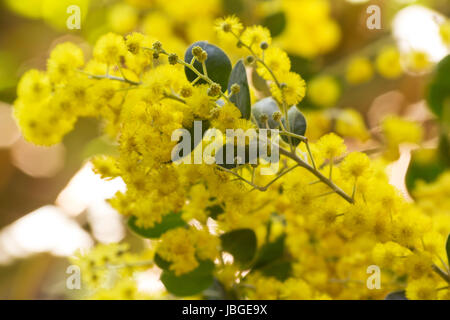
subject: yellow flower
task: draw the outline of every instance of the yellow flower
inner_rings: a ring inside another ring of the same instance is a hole
[[[359,57],[352,59],[347,67],[346,76],[347,82],[351,84],[356,85],[361,84],[367,82],[372,78],[374,73],[372,64],[368,58],[362,57]]]
[[[69,77],[73,76],[77,69],[83,66],[84,62],[84,58],[82,50],[77,46],[69,42],[59,44],[53,49],[47,62],[47,67],[48,73],[52,81],[56,83],[64,81],[70,81]]]
[[[220,18],[215,21],[215,27],[218,33],[229,33],[231,32],[237,36],[239,36],[243,29],[243,25],[237,17],[233,15],[224,18]]]
[[[379,53],[376,59],[376,67],[379,74],[384,77],[389,79],[393,79],[397,78],[402,75],[403,71],[400,61],[400,53],[397,48],[393,47],[384,47]]]
[[[431,67],[431,61],[429,55],[425,52],[420,51],[416,51],[414,50],[406,55],[404,59],[405,59],[405,63],[407,68],[412,72],[418,73],[425,72]]]
[[[289,72],[282,75],[278,80],[280,84],[281,88],[278,87],[276,83],[271,83],[270,89],[274,98],[281,102],[285,101],[288,106],[296,105],[304,98],[306,91],[306,84],[304,80],[297,74],[293,72]]]
[[[97,61],[105,63],[109,65],[119,64],[120,58],[125,56],[127,49],[125,42],[122,36],[112,33],[108,33],[100,38],[96,43],[94,49],[93,53],[94,57]]]
[[[324,136],[318,141],[317,146],[326,159],[330,159],[338,157],[345,153],[346,149],[346,145],[344,144],[344,140],[340,137],[333,133],[331,133]]]
[[[410,300],[435,300],[437,295],[436,286],[436,282],[432,279],[427,277],[423,277],[423,278],[415,280],[409,281],[406,290],[406,297]]]
[[[139,16],[138,15],[139,12],[134,7],[129,5],[125,3],[117,3],[112,6],[107,15],[108,22],[112,29],[112,31],[122,34],[132,31],[137,26]]]
[[[341,92],[340,87],[338,83],[334,77],[330,76],[319,76],[311,81],[308,85],[308,98],[317,106],[326,108],[334,106],[338,100]]]
[[[345,176],[353,178],[358,178],[366,174],[370,167],[370,159],[366,154],[358,152],[353,152],[346,156],[344,160],[340,166],[341,171]]]
[[[270,45],[271,41],[270,31],[266,28],[258,25],[246,28],[241,37],[241,41],[248,46],[257,54],[261,54],[262,50],[260,47],[261,43],[264,42]]]
[[[33,102],[38,102],[43,100],[48,97],[51,93],[51,87],[49,79],[47,75],[43,72],[35,69],[31,69],[24,74],[20,80],[17,87],[17,93],[18,97],[24,101]]]
[[[269,47],[264,53],[264,61],[266,66],[274,73],[276,77],[280,77],[284,74],[289,72],[291,67],[291,63],[289,58],[286,52],[276,47]],[[265,66],[258,64],[257,71],[260,76],[267,80],[273,80],[272,76]]]

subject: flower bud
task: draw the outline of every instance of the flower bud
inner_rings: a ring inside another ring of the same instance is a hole
[[[209,96],[218,96],[221,92],[221,86],[219,84],[215,83],[213,83],[210,87],[208,93]]]
[[[240,86],[236,83],[232,85],[230,89],[231,89],[231,93],[233,94],[236,94],[240,92]]]
[[[170,55],[169,53],[168,60],[171,65],[173,65],[177,64],[178,60],[178,56],[176,54],[172,53]]]
[[[269,45],[266,41],[264,41],[260,43],[260,47],[263,51],[264,50],[268,49]]]
[[[281,120],[282,116],[281,112],[279,111],[277,111],[273,113],[272,116],[273,120],[278,122],[279,121]]]

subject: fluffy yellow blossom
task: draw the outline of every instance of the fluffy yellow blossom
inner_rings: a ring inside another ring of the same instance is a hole
[[[270,47],[264,51],[264,62],[267,67],[273,72],[276,77],[282,77],[284,73],[289,72],[291,67],[291,63],[287,53],[280,49],[276,47]],[[257,72],[262,77],[267,80],[273,80],[272,76],[265,66],[258,64]]]
[[[112,33],[108,33],[100,38],[96,43],[94,49],[93,54],[96,60],[110,65],[120,64],[120,58],[125,56],[127,49],[125,42],[122,36]]]
[[[406,297],[411,300],[435,300],[437,295],[436,286],[435,282],[432,278],[425,277],[415,280],[409,281],[406,290]]]
[[[376,68],[378,73],[382,76],[388,79],[393,79],[397,78],[402,75],[403,71],[401,64],[401,60],[400,53],[397,48],[393,47],[384,47],[378,54],[376,61]]]
[[[314,79],[309,83],[308,88],[308,98],[317,106],[326,108],[334,106],[338,100],[341,92],[340,87],[337,81],[334,77],[328,76],[321,76]]]
[[[347,176],[353,178],[358,178],[362,176],[367,173],[370,167],[370,159],[366,154],[358,152],[353,152],[346,156],[344,160],[340,166],[342,173]]]
[[[342,138],[333,133],[331,133],[324,136],[318,141],[317,145],[319,149],[324,156],[324,157],[328,159],[332,159],[340,156],[345,153],[346,149],[346,147]]]
[[[302,101],[305,95],[306,91],[306,84],[304,80],[297,73],[289,72],[282,75],[278,80],[280,84],[280,88],[276,83],[272,83],[270,87],[272,94],[274,98],[281,102],[284,101],[290,106],[295,105]]]
[[[254,26],[248,27],[243,31],[241,38],[242,42],[249,46],[255,53],[259,54],[263,51],[260,46],[262,42],[264,42],[270,45],[272,40],[270,35],[270,31],[266,28],[258,25]]]
[[[216,20],[215,25],[216,30],[221,33],[230,33],[230,32],[236,35],[240,35],[243,29],[243,25],[237,17],[233,15],[224,18],[220,18]]]
[[[372,64],[368,58],[362,57],[356,57],[351,60],[347,66],[346,77],[347,82],[351,84],[356,85],[364,83],[370,80],[373,76],[374,72]]]
[[[84,63],[84,58],[82,50],[77,46],[69,42],[59,44],[53,49],[47,62],[47,68],[49,76],[52,81],[56,83],[61,82],[67,80],[71,77],[76,73],[78,68],[82,67]]]

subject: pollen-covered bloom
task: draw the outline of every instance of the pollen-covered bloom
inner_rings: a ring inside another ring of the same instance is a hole
[[[324,136],[318,141],[317,145],[320,151],[324,156],[324,157],[328,159],[332,159],[340,156],[345,153],[346,149],[346,147],[342,138],[333,133],[331,133]]]
[[[276,83],[272,82],[270,87],[272,94],[274,98],[281,102],[285,101],[289,107],[290,106],[295,105],[302,101],[305,95],[306,91],[306,84],[304,80],[297,73],[289,72],[284,74],[278,79],[280,86],[279,88]]]

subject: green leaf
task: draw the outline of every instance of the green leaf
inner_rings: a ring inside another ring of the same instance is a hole
[[[160,255],[156,253],[154,257],[154,263],[160,268],[164,270],[169,268],[171,264],[171,262],[164,260]]]
[[[260,117],[264,114],[268,116],[269,129],[279,129],[279,123],[273,120],[272,116],[274,112],[281,111],[277,103],[272,97],[268,97],[261,100],[255,103],[252,108],[252,112],[260,128],[266,128],[266,124],[260,121]]]
[[[214,277],[213,279],[214,262],[207,260],[205,261],[201,261],[198,267],[194,270],[186,274],[176,276],[174,272],[170,270],[164,270],[162,274],[160,279],[165,286],[168,291],[173,294],[180,297],[189,296],[195,295],[200,293],[211,286],[213,283]]]
[[[272,37],[275,37],[279,35],[283,32],[286,27],[286,16],[284,12],[280,11],[273,14],[266,16],[263,20],[261,24],[269,29]]]
[[[265,276],[270,277],[274,277],[280,281],[284,281],[290,277],[292,270],[292,264],[290,261],[282,260],[277,260],[271,263],[270,263],[259,269]]]
[[[167,231],[178,227],[182,227],[186,225],[186,222],[182,218],[180,213],[175,213],[171,212],[171,213],[164,215],[160,223],[156,224],[151,228],[144,228],[136,226],[137,217],[133,216],[128,220],[128,224],[129,228],[137,234],[145,238],[158,238]]]
[[[397,291],[389,293],[385,298],[385,300],[409,300],[406,298],[405,291],[403,290],[401,291]]]
[[[224,213],[222,206],[218,205],[215,205],[211,206],[206,208],[206,209],[208,213],[209,217],[211,217],[213,219],[217,219],[218,215]]]
[[[436,149],[419,149],[412,152],[411,160],[409,165],[405,179],[406,185],[408,190],[411,195],[415,188],[417,181],[422,180],[428,183],[433,182],[445,170],[446,166],[441,160],[439,156],[439,151]]]
[[[433,113],[437,116],[442,120],[443,117],[446,113],[443,108],[450,108],[450,55],[439,62],[440,63],[436,66],[436,70],[433,79],[430,84],[428,89],[427,100],[429,106]],[[447,109],[447,114],[449,112]]]
[[[235,261],[244,264],[251,262],[255,255],[257,247],[257,241],[256,236],[253,230],[249,229],[239,229],[224,234],[220,237],[222,244],[223,250],[233,255]]]
[[[289,124],[290,132],[301,136],[304,136],[306,132],[307,125],[306,120],[304,116],[299,110],[296,106],[292,106],[289,110],[288,112]],[[300,139],[294,138],[291,137],[291,140],[294,146],[297,146],[301,141]],[[289,137],[282,135],[282,139],[289,143]],[[287,130],[286,122],[283,118],[283,122]]]
[[[230,99],[238,108],[241,112],[243,118],[249,120],[251,115],[251,110],[250,93],[249,88],[246,71],[244,64],[241,58],[236,64],[231,73],[230,78],[228,85],[228,91],[231,92],[231,87],[234,83],[240,86],[240,91],[236,94],[232,95]]]
[[[261,267],[265,266],[273,261],[278,259],[282,257],[284,253],[285,234],[280,235],[275,241],[264,244],[259,250],[256,260],[253,267],[255,269],[261,268]]]
[[[450,264],[450,235],[449,235],[446,242],[446,250],[448,262],[449,266]]]
[[[209,43],[206,41],[199,41],[194,43],[186,50],[184,59],[186,63],[190,63],[193,57],[192,50],[194,47],[198,46],[207,52],[208,56],[205,62],[208,75],[210,79],[219,84],[224,92],[227,88],[228,81],[232,67],[230,60],[224,51],[218,47]],[[192,82],[198,77],[193,71],[186,67],[185,68],[185,73],[188,80]],[[193,67],[203,74],[203,68],[201,63],[196,60]],[[196,84],[203,84],[207,82],[203,80],[199,80]]]

